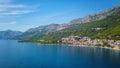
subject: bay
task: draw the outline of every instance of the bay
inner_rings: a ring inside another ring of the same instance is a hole
[[[46,45],[35,43],[20,43],[14,40],[0,40],[0,68],[120,68],[120,51],[113,50],[100,48],[90,47],[79,47],[75,46],[59,45]]]

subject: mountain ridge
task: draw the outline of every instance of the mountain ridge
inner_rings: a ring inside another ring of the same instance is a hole
[[[96,21],[104,19],[108,16],[110,16],[112,14],[120,11],[119,8],[120,10],[120,4],[117,5],[113,7],[99,12],[85,16],[85,17],[80,18],[70,21],[70,24],[74,24],[83,23],[87,23],[92,21]]]
[[[119,21],[120,7],[120,5],[116,5],[118,6],[115,6],[111,8],[97,13],[91,15],[85,16],[87,17],[80,18],[73,20],[68,23],[64,24],[59,24],[61,25],[57,24],[57,25],[52,24],[44,26],[40,26],[36,28],[30,29],[29,30],[25,32],[26,36],[30,35],[29,37],[25,37],[24,32],[22,37],[21,35],[20,37],[18,38],[23,37],[23,41],[25,39],[30,40],[34,39],[34,40],[38,40],[42,39],[43,41],[43,39],[47,40],[48,39],[49,41],[54,39],[52,38],[56,39],[55,41],[61,38],[61,37],[65,37],[73,34],[74,35],[90,36],[91,36],[93,33],[94,37],[98,37],[98,35],[96,34],[101,33],[100,37],[101,36],[104,36],[105,34],[104,32],[108,30],[109,28],[113,28],[116,26],[113,26],[119,24],[120,19]],[[97,31],[97,28],[101,29],[99,30],[101,31]],[[35,39],[36,37],[38,39]],[[114,23],[115,22],[117,23]],[[94,35],[95,34],[97,35]],[[50,38],[47,38],[48,37]],[[56,38],[57,37],[59,38]]]

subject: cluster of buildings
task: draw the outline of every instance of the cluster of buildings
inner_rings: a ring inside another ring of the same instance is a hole
[[[82,37],[74,36],[70,36],[68,37],[60,39],[62,40],[60,41],[65,44],[78,45],[82,45],[80,46],[88,45],[86,46],[91,45],[91,46],[100,45],[104,45],[102,44],[106,43],[111,46],[115,47],[116,46],[120,46],[120,40],[115,40],[101,39],[96,39],[92,40],[91,38],[87,37]]]

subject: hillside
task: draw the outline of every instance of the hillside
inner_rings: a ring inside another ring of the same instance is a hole
[[[83,18],[78,18],[80,19],[73,20],[66,24],[60,25],[56,25],[52,26],[54,25],[40,26],[41,27],[31,29],[26,32],[22,35],[18,37],[20,39],[26,41],[42,41],[44,43],[55,43],[59,40],[64,37],[67,37],[72,35],[77,36],[87,36],[93,39],[97,38],[114,39],[120,39],[120,28],[119,30],[120,26],[120,5],[118,5],[114,7],[104,11],[96,13],[96,14],[89,15]],[[22,38],[23,36],[24,38],[24,39]]]

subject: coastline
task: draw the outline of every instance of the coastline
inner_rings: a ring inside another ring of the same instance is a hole
[[[45,45],[57,45],[66,46],[79,47],[89,47],[100,48],[113,50],[120,51],[120,49],[118,48],[114,48],[108,47],[104,46],[106,47],[99,46],[95,46],[83,45],[77,45],[65,44],[42,44]]]
[[[59,45],[66,46],[70,46],[83,47],[93,47],[98,48],[96,47],[100,48],[109,49],[113,50],[120,51],[120,48],[114,47],[115,48],[104,46],[106,47],[101,46],[89,45],[75,45],[69,44],[57,43],[44,43],[43,44],[44,45]],[[39,42],[26,41],[21,41],[23,42],[19,41],[17,42],[24,43],[24,42],[27,43],[29,42],[32,43],[30,42],[34,43],[38,43],[42,44],[43,43],[41,43]]]
[[[89,47],[100,48],[113,50],[120,51],[120,49],[118,48],[105,47],[99,46],[94,46],[82,45],[69,45],[68,43],[68,46],[72,46],[81,47]]]

